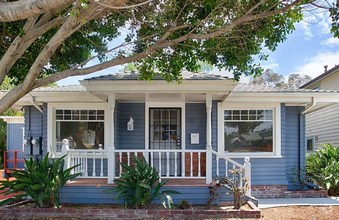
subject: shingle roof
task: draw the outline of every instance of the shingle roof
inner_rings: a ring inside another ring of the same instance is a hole
[[[67,85],[63,86],[59,86],[43,87],[38,88],[33,90],[33,92],[82,92],[87,91],[86,87],[81,85]]]
[[[249,84],[239,83],[232,92],[239,93],[254,93],[252,92],[259,93],[339,93],[339,91],[329,90],[319,90],[303,89],[283,88],[275,87],[271,86],[259,85]]]
[[[334,71],[338,69],[339,69],[339,65],[336,65],[336,66],[330,69],[324,73],[311,80],[300,87],[300,88],[304,88],[314,83],[315,82],[320,80],[328,75],[329,75]]]
[[[270,86],[239,83],[232,92],[237,93],[339,93],[339,91],[329,90],[320,90],[302,89],[282,88]],[[33,90],[33,92],[83,92],[87,91],[86,87],[82,85],[68,85],[64,86],[60,86],[44,87],[38,88]],[[127,76],[131,76],[130,74]]]
[[[140,73],[137,71],[124,71],[126,72],[122,72],[113,74],[103,75],[101,76],[84,79],[85,80],[137,80],[138,78]],[[230,79],[226,76],[217,75],[201,72],[195,73],[188,71],[185,70],[181,72],[181,73],[183,80],[228,80]],[[157,77],[153,80],[163,80],[163,78],[159,77]]]

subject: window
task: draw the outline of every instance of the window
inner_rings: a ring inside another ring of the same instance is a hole
[[[224,131],[225,139],[224,144],[225,148],[225,152],[229,153],[231,152],[235,153],[244,152],[273,152],[273,110],[224,110]]]
[[[247,156],[256,157],[262,157],[266,156],[281,157],[281,139],[280,135],[281,129],[280,114],[280,103],[273,103],[271,104],[263,103],[259,105],[244,103],[221,103],[218,107],[218,146],[219,152],[224,153],[231,157],[243,157]]]
[[[61,152],[62,144],[62,139],[68,139],[69,143],[70,149],[98,149],[100,144],[104,143],[104,110],[70,110],[72,109],[62,110],[58,109],[56,112],[56,152]]]
[[[313,90],[320,90],[320,84],[318,84],[311,89]]]
[[[309,152],[314,150],[314,138],[312,137],[307,137],[306,140],[306,150]]]
[[[68,139],[70,149],[81,149],[85,150],[90,149],[98,149],[101,144],[103,149],[105,146],[105,136],[107,129],[107,123],[105,123],[105,119],[107,119],[107,105],[98,104],[88,107],[88,104],[48,104],[48,115],[49,119],[48,128],[48,151],[54,155],[59,156],[61,152],[63,143],[63,139]]]

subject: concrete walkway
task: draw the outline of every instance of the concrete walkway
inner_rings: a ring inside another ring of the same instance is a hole
[[[258,199],[259,207],[261,209],[265,208],[269,208],[283,206],[301,206],[305,205],[318,206],[326,206],[339,205],[339,199],[338,197],[335,197],[331,198],[289,198],[269,199]]]

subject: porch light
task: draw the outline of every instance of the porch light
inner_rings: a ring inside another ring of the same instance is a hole
[[[130,115],[130,118],[127,124],[127,130],[129,131],[133,131],[134,127],[134,121],[132,117]]]

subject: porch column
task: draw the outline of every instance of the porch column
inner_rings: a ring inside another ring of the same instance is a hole
[[[107,153],[108,163],[108,184],[113,184],[113,182],[115,174],[115,162],[114,143],[114,137],[115,137],[114,133],[115,129],[114,122],[115,100],[115,93],[111,93],[113,94],[108,94],[108,103],[109,113],[108,117],[109,123],[109,129],[108,142],[109,144]]]
[[[206,184],[208,184],[212,183],[212,146],[211,142],[212,136],[212,130],[211,126],[212,122],[211,122],[212,98],[212,94],[206,94],[206,138]]]

